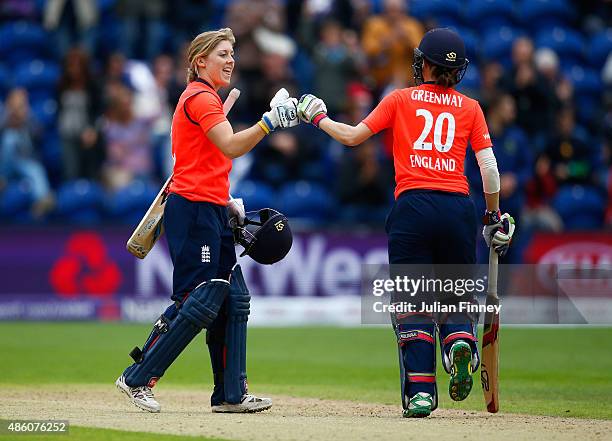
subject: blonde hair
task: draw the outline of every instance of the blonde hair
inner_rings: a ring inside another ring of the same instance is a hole
[[[233,46],[235,43],[235,38],[231,29],[229,28],[224,28],[217,30],[204,32],[195,37],[188,48],[188,56],[189,67],[187,70],[187,83],[190,83],[198,78],[198,74],[197,67],[195,63],[198,58],[202,56],[208,56],[219,43],[226,40],[230,42]]]

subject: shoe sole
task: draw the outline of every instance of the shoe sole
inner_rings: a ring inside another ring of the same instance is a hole
[[[131,402],[138,408],[145,411],[152,413],[159,413],[161,409],[153,409],[145,406],[140,403],[132,398],[131,394],[123,388],[120,384],[116,383],[116,386],[118,390],[127,396],[130,401]]]
[[[228,408],[222,409],[224,408],[213,407],[212,410],[213,413],[255,413],[259,412],[264,411],[271,408],[272,404],[268,405],[264,405],[260,407],[254,408]]]
[[[429,409],[414,409],[412,410],[405,410],[403,414],[404,419],[405,418],[422,418],[427,417],[431,414],[431,410]]]
[[[452,400],[457,401],[461,401],[467,398],[471,391],[473,384],[471,365],[471,361],[472,355],[470,347],[466,344],[454,350],[452,354],[452,363],[451,376],[449,386],[449,394]]]

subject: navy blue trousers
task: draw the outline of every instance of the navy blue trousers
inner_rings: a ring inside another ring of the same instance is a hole
[[[167,200],[164,212],[164,226],[170,253],[174,268],[173,275],[173,290],[172,299],[179,302],[198,285],[204,281],[216,278],[228,279],[232,269],[236,262],[236,256],[232,232],[228,220],[227,207],[207,202],[192,202],[176,194],[171,194]]]
[[[389,264],[395,265],[442,265],[440,272],[435,272],[436,278],[446,278],[452,270],[451,264],[476,264],[476,229],[477,221],[473,203],[467,195],[430,190],[410,190],[401,194],[396,201],[387,219],[386,228],[388,242]],[[435,393],[435,337],[434,316],[414,315],[395,322],[395,329],[400,347],[400,360],[402,371],[402,392],[410,397],[418,392]],[[452,316],[449,321],[444,323],[438,323],[440,332],[440,341],[447,341],[448,335],[464,332],[474,333],[474,325],[464,318],[455,324]],[[416,336],[408,340],[402,337],[407,335]],[[477,350],[475,343],[471,342],[473,350]]]

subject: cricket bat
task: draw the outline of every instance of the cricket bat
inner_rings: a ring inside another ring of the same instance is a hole
[[[498,381],[499,365],[499,334],[500,320],[499,313],[494,312],[486,312],[484,322],[484,327],[482,345],[481,376],[481,382],[487,411],[491,413],[497,413],[499,409],[499,385]],[[499,306],[499,299],[497,291],[498,267],[498,255],[491,246],[489,255],[488,286],[486,301],[487,311],[489,311],[489,306]]]
[[[143,260],[159,238],[163,233],[163,218],[164,210],[173,176],[171,175],[164,184],[127,242],[126,247],[127,251]],[[227,115],[240,95],[240,90],[233,87],[223,105],[223,111]]]

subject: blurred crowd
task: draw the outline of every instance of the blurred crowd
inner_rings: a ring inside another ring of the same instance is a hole
[[[469,70],[457,89],[480,101],[489,125],[502,181],[501,207],[517,216],[524,230],[599,229],[612,226],[612,85],[612,3],[608,1],[532,0],[209,0],[1,0],[0,7],[0,214],[2,223],[105,222],[133,223],[139,220],[172,168],[169,132],[172,114],[186,80],[185,50],[192,37],[205,30],[230,26],[237,37],[233,85],[243,92],[229,117],[236,131],[255,122],[268,107],[269,101],[279,87],[286,87],[294,97],[310,91],[324,99],[333,118],[352,124],[359,123],[390,90],[414,85],[411,66],[413,50],[428,28],[450,26],[464,37],[470,61]],[[322,224],[333,222],[381,223],[392,200],[393,185],[390,134],[383,134],[355,149],[345,148],[304,123],[295,129],[271,134],[249,154],[233,162],[232,192],[245,198],[249,210],[271,205],[291,216]],[[470,151],[465,168],[475,195],[482,194],[478,167]],[[476,197],[479,210],[483,207],[482,197]]]

